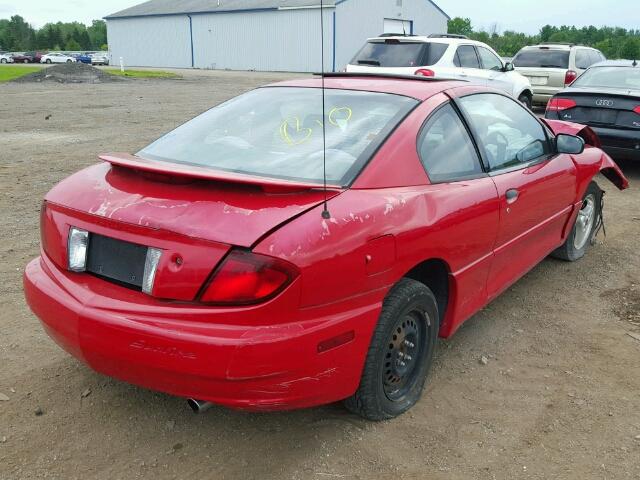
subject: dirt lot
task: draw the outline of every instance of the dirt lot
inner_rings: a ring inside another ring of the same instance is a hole
[[[132,81],[104,85],[8,84],[0,86],[0,393],[10,399],[0,402],[0,479],[58,478],[62,479],[203,478],[299,479],[362,478],[499,479],[640,479],[640,341],[626,333],[640,334],[640,165],[623,164],[633,187],[622,194],[604,180],[600,183],[607,189],[607,234],[582,262],[571,264],[547,259],[490,306],[470,320],[451,341],[440,343],[434,372],[423,399],[412,412],[394,421],[371,424],[350,415],[339,405],[291,413],[247,414],[216,408],[199,417],[192,414],[182,399],[151,392],[97,375],[64,353],[46,336],[23,300],[21,277],[25,264],[39,253],[38,214],[42,196],[60,179],[96,161],[96,153],[108,151],[135,151],[165,131],[222,100],[279,76],[254,74],[216,73],[176,80]],[[485,366],[478,361],[483,355],[489,359]]]

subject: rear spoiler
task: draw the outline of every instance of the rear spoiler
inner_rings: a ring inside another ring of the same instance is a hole
[[[110,153],[99,155],[100,159],[113,165],[142,172],[203,180],[259,186],[266,190],[276,191],[281,190],[322,189],[324,185],[316,183],[256,176],[207,168],[194,165],[180,164],[162,161],[150,160],[126,153]],[[330,190],[343,189],[339,185],[326,185]]]

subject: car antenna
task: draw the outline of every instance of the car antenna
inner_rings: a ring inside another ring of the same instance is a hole
[[[321,70],[321,80],[322,102],[322,122],[323,144],[323,179],[324,201],[323,205],[322,218],[326,219],[330,219],[331,215],[328,209],[327,173],[326,164],[326,120],[325,116],[326,112],[325,97],[325,87],[324,42],[324,23],[323,0],[320,0],[320,14],[321,36],[321,59],[322,63]]]

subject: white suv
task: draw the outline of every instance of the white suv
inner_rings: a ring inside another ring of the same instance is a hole
[[[346,68],[346,72],[365,73],[381,73],[405,75],[417,75],[464,79],[505,91],[530,108],[533,95],[529,79],[514,71],[513,64],[503,62],[492,48],[481,42],[470,40],[465,36],[445,34],[426,36],[407,36],[393,34],[368,39],[365,45]]]

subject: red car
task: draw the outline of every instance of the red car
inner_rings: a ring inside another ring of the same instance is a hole
[[[557,121],[541,121],[514,99],[499,92],[459,81],[338,74],[326,76],[325,114],[320,78],[284,82],[254,90],[215,107],[171,132],[134,155],[114,154],[61,182],[47,194],[42,210],[42,255],[27,266],[24,277],[26,299],[46,330],[63,348],[99,372],[141,386],[192,399],[193,408],[204,408],[212,402],[236,408],[261,411],[308,407],[345,399],[348,408],[372,420],[391,418],[408,410],[420,397],[438,337],[451,337],[461,324],[550,254],[571,261],[583,256],[601,222],[602,192],[593,179],[600,171],[621,190],[629,184],[615,163],[601,151],[590,128]]]
[[[40,63],[41,58],[44,54],[40,52],[28,52],[17,55],[14,55],[12,58],[15,63]]]

